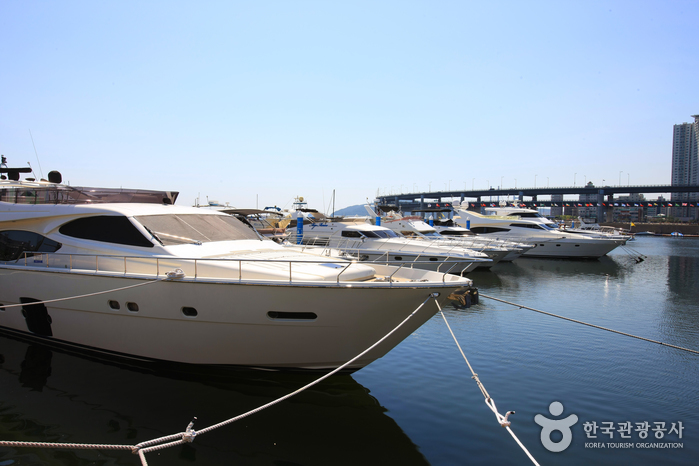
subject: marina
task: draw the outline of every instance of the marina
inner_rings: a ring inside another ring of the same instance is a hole
[[[553,318],[481,297],[480,303],[465,310],[445,309],[444,314],[469,359],[501,411],[517,411],[509,417],[515,433],[540,464],[694,464],[699,450],[696,434],[699,424],[698,355]],[[337,375],[280,404],[198,438],[193,443],[152,453],[148,464],[387,464],[527,464],[530,460],[494,419],[440,316],[436,315],[388,354],[352,374]],[[195,428],[202,428],[284,396],[316,378],[313,374],[251,371],[195,374],[148,369],[18,340],[5,334],[0,337],[0,384],[7,394],[0,402],[0,440],[10,440],[131,444],[176,432],[196,417]],[[523,258],[468,275],[485,295],[694,350],[699,337],[699,306],[696,301],[699,272],[699,241],[692,238],[638,237],[632,247],[647,258],[641,264],[621,248],[598,260],[580,261]],[[127,452],[0,448],[1,464],[87,465],[92,464],[138,464],[138,458]],[[578,417],[570,447],[557,454],[544,449],[540,440],[541,427],[533,421],[537,413],[549,417],[548,406],[556,400],[564,405],[563,417],[573,413]],[[652,429],[646,441],[640,438],[634,423],[665,422],[664,438],[656,440]],[[587,439],[584,422],[614,423],[613,438],[597,430],[597,439]],[[632,421],[631,440],[621,439],[616,424]],[[682,438],[668,430],[681,421]],[[662,441],[666,448],[642,446]]]
[[[0,138],[0,466],[269,466],[656,465],[695,466],[699,453],[699,123],[694,84],[699,67],[694,48],[699,1],[669,7],[663,2],[299,2],[69,2],[3,2]]]

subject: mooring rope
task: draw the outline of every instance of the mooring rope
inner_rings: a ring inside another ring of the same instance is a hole
[[[537,309],[514,303],[487,295],[481,294],[479,296],[490,299],[520,308],[529,310],[550,316],[595,328],[630,337],[665,346],[697,354],[699,354],[699,351],[647,338],[627,333],[612,329],[566,317],[555,314]]]
[[[633,257],[636,263],[639,263],[644,261],[647,257],[647,256],[632,248],[624,244],[620,246],[620,250],[621,248],[628,256]]]
[[[197,431],[193,429],[194,420],[190,422],[185,432],[178,433],[143,442],[133,446],[127,445],[81,444],[44,443],[36,442],[0,441],[0,446],[30,447],[76,449],[129,450],[138,455],[143,466],[148,466],[145,456],[147,453],[187,443],[191,443],[197,435],[203,434],[232,423],[275,405],[317,384],[340,371],[379,345],[406,323],[410,319],[432,298],[436,298],[439,293],[431,293],[421,304],[393,329],[372,345],[345,363],[310,383],[292,392],[266,404],[242,414],[219,423]],[[173,278],[182,278],[178,276]]]
[[[504,416],[499,413],[492,397],[490,396],[485,387],[473,369],[449,324],[438,302],[435,300],[440,314],[453,338],[461,354],[468,366],[472,374],[472,378],[475,380],[485,399],[485,403],[493,413],[494,413],[499,424],[506,429],[525,453],[535,465],[540,466],[539,464],[510,428],[511,423],[508,419],[510,414],[515,414],[515,411],[508,411]]]
[[[184,274],[181,269],[174,270],[176,271],[167,272],[166,276],[162,278],[123,287],[97,292],[86,294],[54,299],[41,301],[36,301],[24,303],[8,305],[0,305],[0,310],[4,310],[10,308],[33,305],[51,303],[70,300],[100,295],[143,286],[152,284],[177,278],[183,278]]]

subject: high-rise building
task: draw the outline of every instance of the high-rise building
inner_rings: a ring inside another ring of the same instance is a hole
[[[671,183],[673,186],[678,185],[699,185],[699,115],[692,115],[694,122],[690,123],[677,124],[673,126],[673,137],[672,170]],[[699,193],[673,193],[670,201],[683,203],[696,202],[699,198]],[[694,218],[696,215],[696,208],[682,207],[678,207],[672,214],[677,217],[690,217]]]

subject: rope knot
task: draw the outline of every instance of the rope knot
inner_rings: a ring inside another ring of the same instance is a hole
[[[503,427],[509,427],[511,424],[511,422],[507,420],[510,414],[515,414],[515,411],[508,411],[505,415],[500,421],[500,425]]]
[[[198,418],[194,417],[193,419],[188,425],[184,434],[183,435],[182,440],[187,443],[192,443],[197,434],[195,430],[193,429],[194,421]]]

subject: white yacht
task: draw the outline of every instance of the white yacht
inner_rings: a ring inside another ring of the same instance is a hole
[[[459,274],[467,273],[482,264],[491,263],[487,255],[461,247],[457,244],[439,245],[429,241],[420,241],[400,237],[391,229],[366,223],[366,218],[359,217],[352,219],[329,219],[304,225],[302,231],[297,230],[298,223],[290,225],[290,244],[301,244],[315,247],[330,248],[364,261],[377,262],[402,263],[412,268]]]
[[[456,245],[486,254],[493,262],[478,265],[482,268],[489,268],[501,261],[505,262],[512,261],[521,256],[525,250],[532,249],[533,245],[520,244],[489,238],[480,238],[469,230],[458,225],[454,225],[452,221],[447,222],[436,220],[433,226],[425,222],[422,217],[413,215],[405,217],[400,211],[388,209],[380,219],[381,225],[387,227],[403,237],[414,239],[428,240],[437,245],[446,246],[452,246]],[[364,205],[367,212],[375,219],[377,215],[370,205]]]
[[[61,184],[60,174],[52,171],[48,181],[19,180],[19,173],[27,170],[0,167],[11,178],[0,183],[0,330],[86,350],[142,360],[203,365],[272,368],[330,369],[345,363],[379,340],[433,295],[443,306],[472,281],[456,275],[407,268],[329,259],[288,249],[264,238],[234,217],[217,211],[173,205],[177,192],[72,187]],[[348,368],[355,371],[385,354],[431,317],[437,310],[435,303],[427,303],[406,324]]]
[[[625,240],[603,237],[588,237],[560,230],[549,225],[537,218],[523,218],[517,215],[484,215],[468,210],[464,207],[454,207],[454,221],[461,225],[468,225],[470,230],[479,235],[535,244],[535,247],[523,253],[523,257],[576,258],[598,258],[605,255],[617,247],[625,243]]]
[[[564,231],[568,233],[584,235],[590,237],[594,237],[611,239],[623,241],[623,245],[633,237],[628,235],[609,227],[603,229],[597,224],[586,224],[580,217],[578,225],[574,225],[569,229],[543,216],[538,210],[521,207],[514,205],[508,205],[502,201],[499,207],[485,207],[485,214],[497,216],[509,216],[541,223],[551,228]]]

